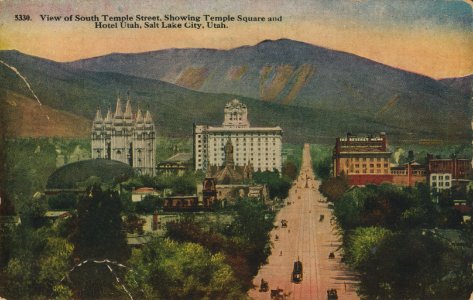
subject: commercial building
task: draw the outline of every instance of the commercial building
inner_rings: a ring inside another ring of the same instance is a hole
[[[467,179],[469,175],[471,175],[472,168],[470,159],[466,159],[454,158],[449,159],[433,158],[433,155],[429,154],[428,157],[428,173],[431,174],[437,173],[441,174],[443,173],[447,173],[451,174],[453,180]]]
[[[409,186],[415,186],[416,183],[422,183],[426,182],[426,177],[427,173],[425,165],[422,165],[414,161],[415,162],[411,162],[401,165],[395,166],[391,166],[390,170],[392,177],[392,183],[396,185]]]
[[[254,171],[272,171],[275,169],[281,172],[282,168],[282,159],[281,155],[282,145],[282,130],[279,126],[273,127],[251,127],[248,118],[247,106],[236,99],[235,99],[225,105],[224,112],[224,121],[222,126],[194,125],[194,164],[195,170],[202,170],[206,171],[210,166],[223,166],[225,161],[225,145],[230,141],[233,148],[234,158],[234,165],[241,167],[248,165],[252,166]]]
[[[383,182],[392,182],[392,177],[390,171],[390,162],[391,152],[388,151],[388,145],[386,133],[381,133],[380,135],[374,136],[358,136],[349,134],[345,137],[337,138],[332,157],[333,165],[333,172],[334,176],[338,176],[343,175],[347,176],[350,185],[379,184]]]
[[[431,173],[429,176],[429,183],[431,188],[436,190],[437,191],[448,189],[452,188],[452,174],[450,173]]]

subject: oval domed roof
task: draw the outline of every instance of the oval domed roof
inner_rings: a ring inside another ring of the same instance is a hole
[[[57,169],[49,176],[46,187],[48,189],[71,189],[76,188],[76,183],[85,181],[86,180],[93,176],[99,177],[104,182],[111,182],[118,177],[128,177],[132,176],[134,172],[130,165],[117,161],[104,159],[91,159],[76,162],[65,165]]]

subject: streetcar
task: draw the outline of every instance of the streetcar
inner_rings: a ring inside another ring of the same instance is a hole
[[[300,283],[302,281],[303,277],[303,269],[302,262],[299,260],[298,260],[294,262],[294,263],[292,275],[292,282],[296,283]]]

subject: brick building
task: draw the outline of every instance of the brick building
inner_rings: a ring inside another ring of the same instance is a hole
[[[388,151],[388,145],[386,133],[381,133],[380,135],[374,136],[357,136],[349,134],[345,137],[337,138],[332,157],[333,165],[333,172],[334,176],[346,175],[348,179],[348,184],[353,185],[380,184],[384,182],[392,182],[392,176],[390,172],[390,162],[391,152]]]

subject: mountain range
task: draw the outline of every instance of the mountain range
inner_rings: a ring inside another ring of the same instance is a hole
[[[251,124],[264,126],[279,125],[285,130],[285,140],[291,142],[332,142],[334,137],[342,135],[349,131],[353,133],[374,133],[385,130],[394,140],[440,139],[449,142],[464,142],[470,139],[470,105],[468,87],[471,78],[438,80],[390,67],[355,55],[319,47],[301,42],[284,39],[273,41],[265,41],[253,46],[245,46],[229,50],[201,49],[171,49],[135,54],[113,54],[66,63],[61,63],[26,55],[16,51],[0,51],[0,59],[15,67],[27,77],[40,100],[53,109],[91,120],[97,107],[107,108],[114,105],[119,90],[123,97],[129,90],[134,105],[151,111],[160,133],[173,136],[190,136],[192,132],[192,123],[217,124],[223,120],[223,104],[236,97],[248,105]],[[31,94],[19,77],[5,67],[0,66],[0,74],[5,80],[0,81],[0,87],[6,95],[20,95],[31,98]]]

